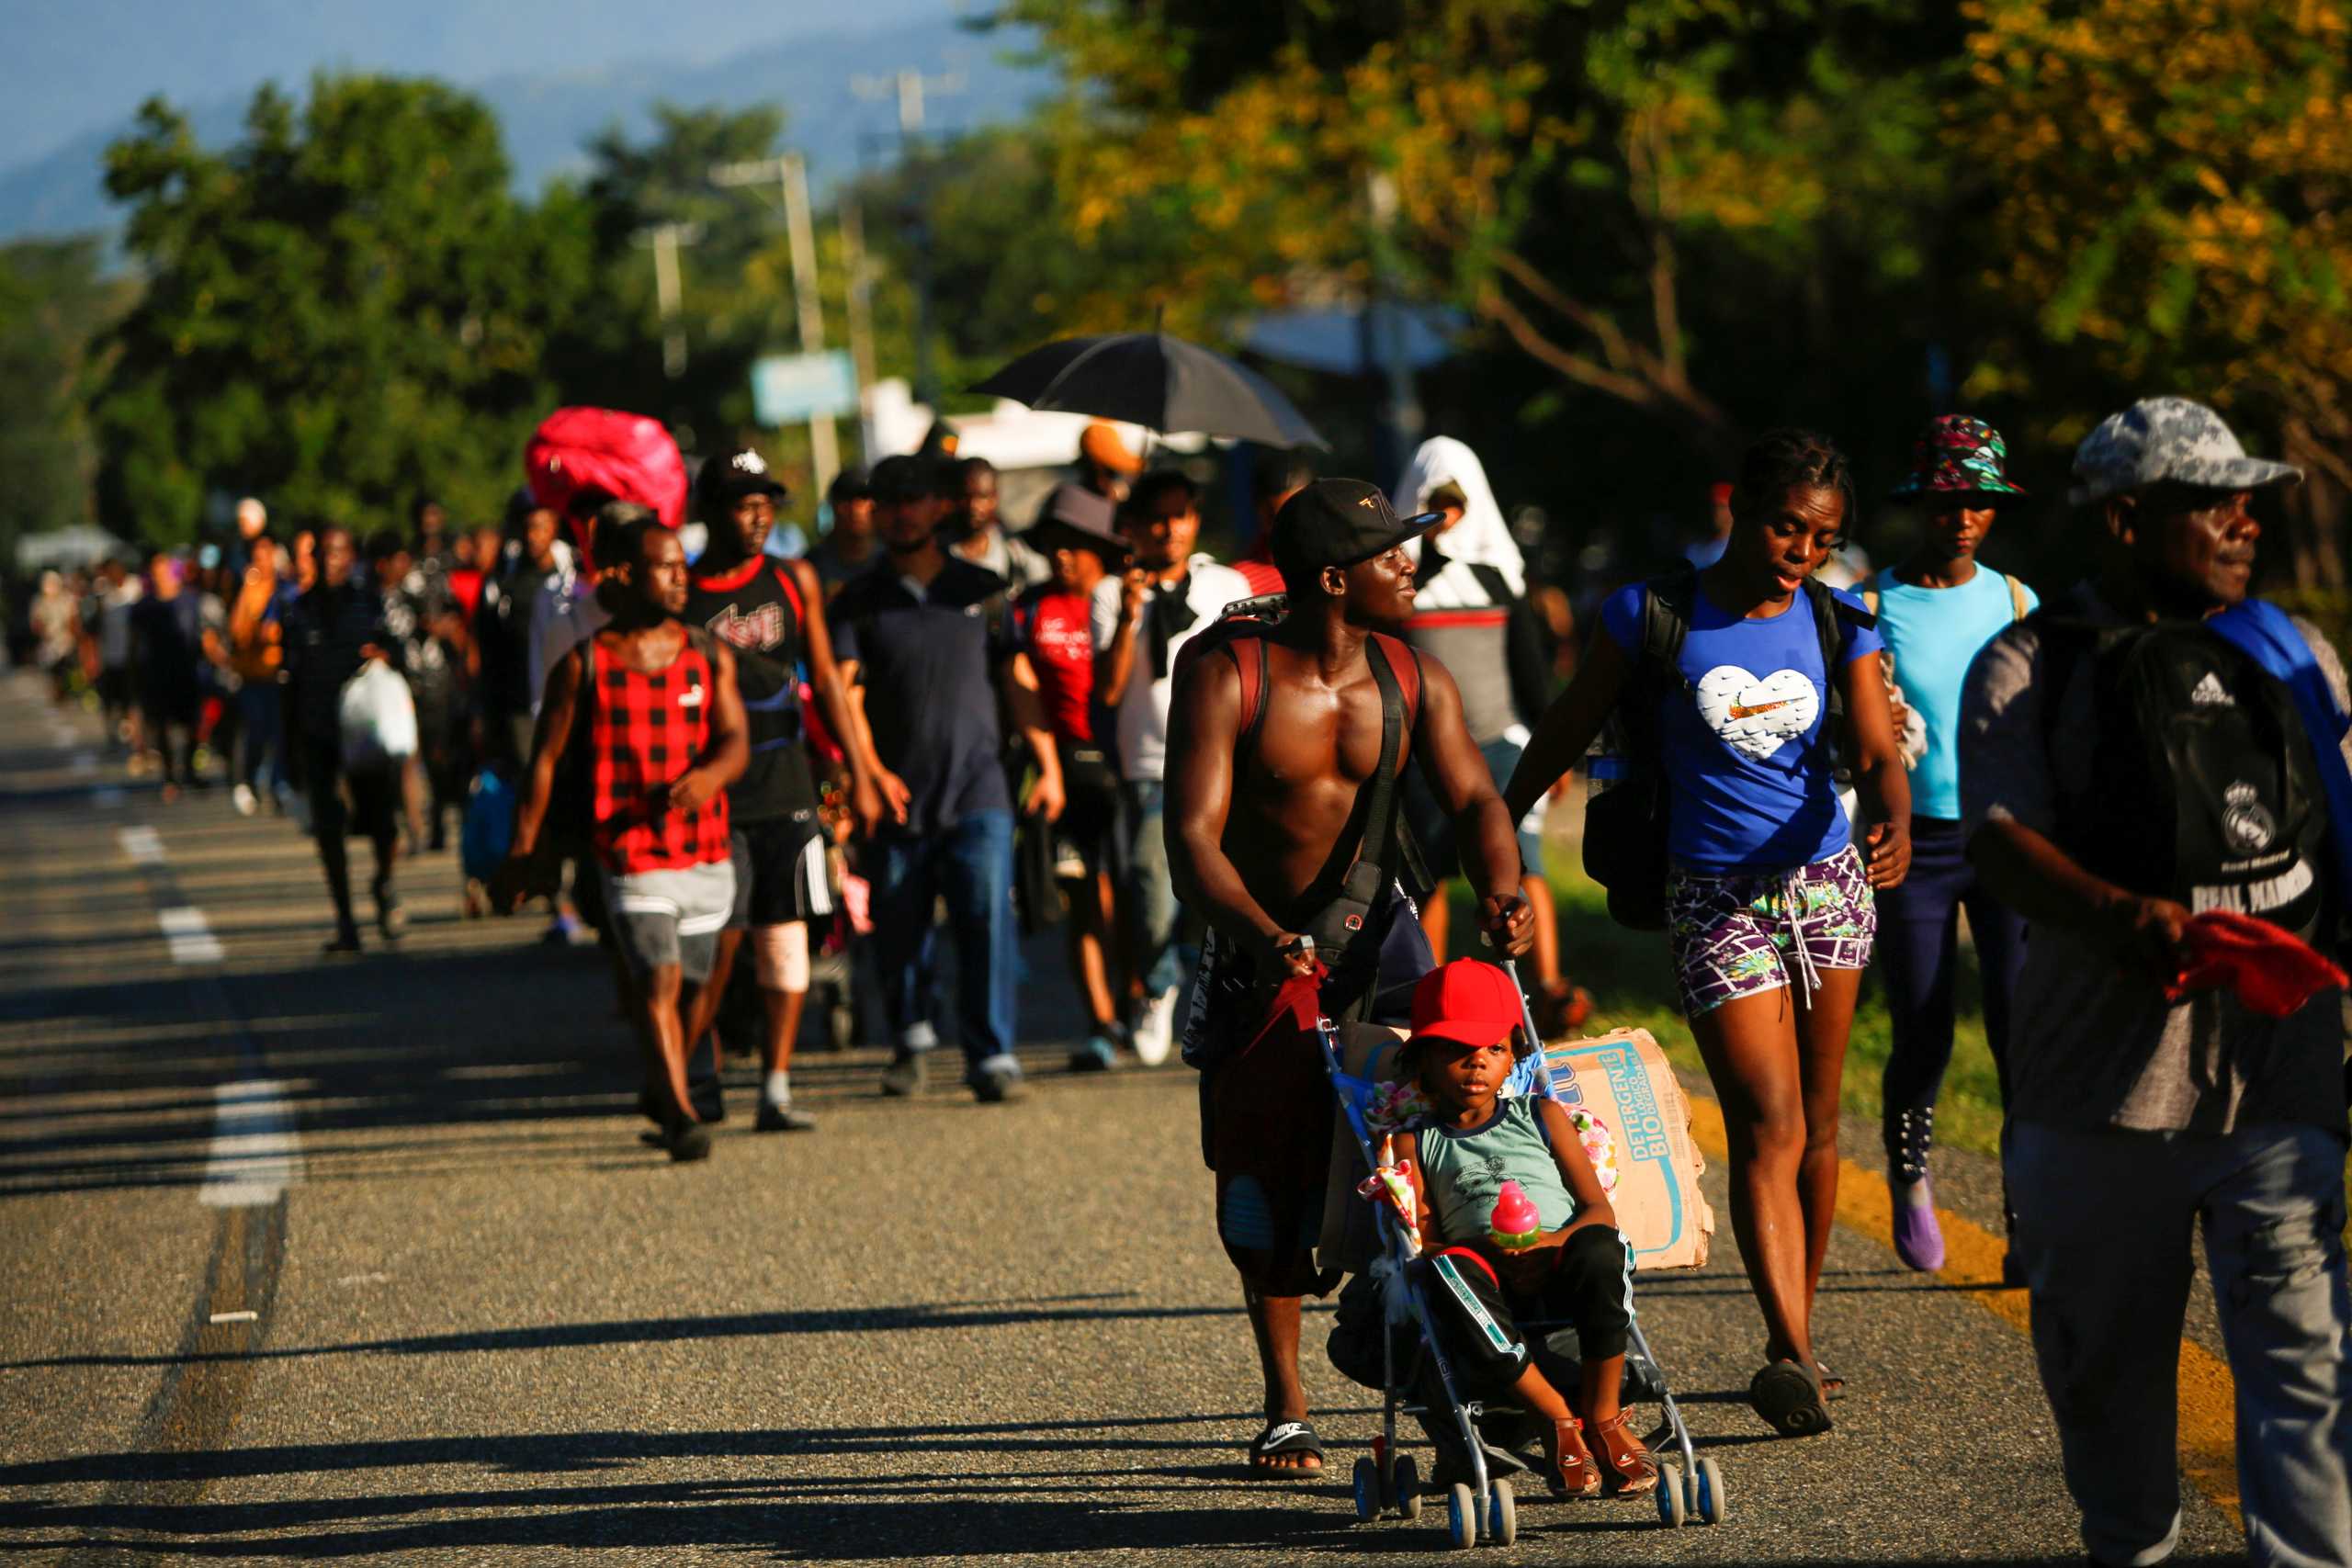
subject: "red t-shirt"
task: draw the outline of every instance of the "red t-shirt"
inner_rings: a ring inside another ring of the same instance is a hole
[[[1090,595],[1045,584],[1022,596],[1015,607],[1020,646],[1028,652],[1038,679],[1049,723],[1057,739],[1094,743],[1093,653]]]

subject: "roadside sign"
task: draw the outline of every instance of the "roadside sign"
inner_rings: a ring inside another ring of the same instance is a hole
[[[752,363],[751,377],[756,418],[763,426],[774,427],[854,412],[858,407],[857,385],[851,357],[847,351],[834,350],[808,354],[763,356]]]

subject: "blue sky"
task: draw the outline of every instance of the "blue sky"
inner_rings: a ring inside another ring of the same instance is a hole
[[[146,96],[158,92],[182,103],[243,97],[263,80],[299,81],[321,66],[438,74],[460,83],[515,75],[550,76],[650,59],[707,66],[733,51],[808,33],[954,17],[957,0],[776,0],[755,6],[738,0],[0,0],[0,169],[32,162],[80,135],[119,125]]]

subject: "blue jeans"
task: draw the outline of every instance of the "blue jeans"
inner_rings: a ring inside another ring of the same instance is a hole
[[[1134,836],[1126,898],[1136,937],[1136,964],[1148,994],[1156,995],[1182,987],[1191,958],[1180,947],[1182,910],[1173,888],[1163,824],[1165,788],[1161,780],[1136,780],[1125,783]]]
[[[1014,821],[1011,811],[999,809],[971,813],[944,831],[929,837],[891,837],[877,841],[872,877],[874,939],[893,1043],[901,1054],[926,1051],[939,1043],[933,1012],[936,994],[934,899],[944,897],[956,948],[957,977],[956,1014],[961,1044],[970,1068],[1011,1063],[1015,1032],[1018,949],[1012,899]]]
[[[236,779],[266,798],[285,777],[280,688],[275,681],[248,680],[239,690],[236,698],[240,722]]]
[[[2010,1124],[2005,1164],[2017,1214],[2015,1246],[2027,1272],[2040,1372],[2057,1423],[2065,1483],[2080,1509],[2084,1544],[2101,1562],[2149,1565],[2168,1555],[2179,1531],[2179,1480],[2176,1450],[2177,1359],[2199,1220],[2234,1393],[2239,1480],[2249,1558],[2263,1568],[2305,1568],[2352,1562],[2352,1317],[2343,1244],[2345,1138],[2337,1130],[2308,1125],[2254,1124],[2227,1134],[2068,1129],[2026,1121]]]

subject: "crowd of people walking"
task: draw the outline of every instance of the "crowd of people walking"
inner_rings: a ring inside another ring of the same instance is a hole
[[[1288,1473],[1321,1464],[1296,1361],[1304,1301],[1337,1283],[1312,1243],[1329,1169],[1328,1091],[1312,1059],[1262,1048],[1284,988],[1308,985],[1312,1016],[1409,1025],[1442,1117],[1419,1133],[1433,1181],[1492,1136],[1543,1147],[1548,1122],[1500,1129],[1490,1055],[1517,1021],[1448,951],[1527,957],[1538,1028],[1557,1035],[1590,1015],[1546,875],[1545,812],[1570,771],[1594,759],[1585,860],[1624,923],[1664,932],[1678,1000],[1725,1115],[1733,1224],[1764,1332],[1748,1402],[1781,1435],[1827,1432],[1845,1387],[1816,1338],[1813,1310],[1835,1214],[1846,1050],[1865,970],[1877,956],[1893,1028],[1883,1123],[1897,1254],[1917,1270],[1945,1262],[1931,1170],[1936,1105],[1951,1052],[1963,913],[2003,1102],[2011,1277],[2032,1293],[2035,1349],[2094,1559],[2154,1562],[2178,1532],[2172,1369],[2200,1220],[2238,1393],[2243,1509],[2258,1561],[2314,1563],[2352,1558],[2352,1319],[2343,1255],[2346,1028],[2337,972],[2352,896],[2352,699],[2338,655],[2313,628],[2249,596],[2259,493],[2295,480],[2196,401],[2155,397],[2114,414],[2079,446],[2072,495],[2096,573],[2050,602],[1977,557],[2018,486],[1998,432],[1960,414],[1929,424],[1892,498],[1919,517],[1918,544],[1895,564],[1833,588],[1863,509],[1849,457],[1824,435],[1781,430],[1749,446],[1706,539],[1667,573],[1599,594],[1580,651],[1555,648],[1568,600],[1536,581],[1474,450],[1449,437],[1423,443],[1393,491],[1261,454],[1250,546],[1231,563],[1201,550],[1201,486],[1093,427],[1069,473],[1015,528],[989,463],[894,455],[829,487],[831,528],[797,559],[771,549],[785,488],[749,447],[707,459],[691,492],[699,554],[649,508],[592,489],[551,506],[522,491],[497,526],[453,530],[436,503],[363,539],[337,524],[280,535],[248,500],[227,543],[41,583],[30,631],[61,694],[86,682],[134,773],[153,772],[166,803],[220,779],[243,814],[283,813],[316,838],[334,916],[330,954],[401,940],[401,862],[462,839],[472,910],[540,903],[553,941],[599,941],[643,1046],[640,1106],[672,1159],[705,1158],[719,1107],[715,1036],[760,1058],[759,1130],[808,1131],[790,1073],[817,965],[868,971],[888,1053],[878,1092],[914,1095],[952,1036],[967,1089],[986,1104],[1023,1092],[1021,929],[1061,924],[1083,1026],[1069,1068],[1195,1067],[1220,1236],[1240,1276],[1266,1386],[1254,1465]],[[1605,1397],[1543,1394],[1566,1490],[1642,1490],[1656,1472],[1623,1427],[1612,1371]],[[1615,1289],[1586,1168],[1563,1155],[1544,1230],[1577,1260],[1577,1303]],[[413,739],[354,750],[355,698],[396,675]],[[368,840],[373,936],[362,933],[345,844]],[[1610,1367],[1625,1337],[1614,1318],[1593,1328]],[[1498,1312],[1524,1266],[1498,1263]]]

